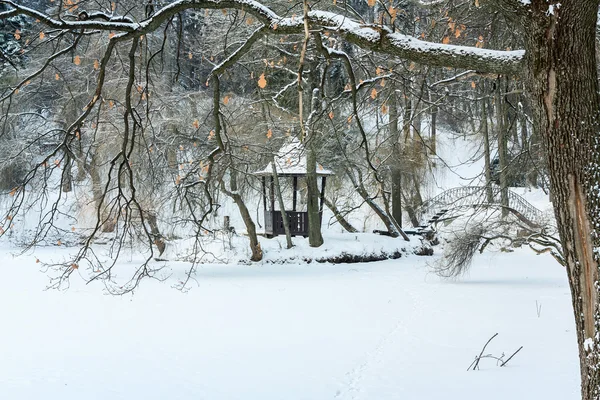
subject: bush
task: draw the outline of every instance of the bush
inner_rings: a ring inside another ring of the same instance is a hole
[[[440,259],[435,267],[435,272],[440,276],[449,278],[461,276],[467,272],[471,265],[473,257],[480,245],[482,237],[485,233],[485,229],[481,226],[472,228],[456,234],[452,241],[447,244],[444,250],[444,255]]]

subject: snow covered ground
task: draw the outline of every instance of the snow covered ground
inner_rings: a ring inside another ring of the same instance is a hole
[[[260,239],[266,257],[262,263],[250,264],[246,237],[225,235],[202,244],[207,252],[187,292],[176,291],[191,264],[175,260],[189,259],[190,241],[171,241],[160,276],[164,281],[145,279],[134,295],[107,296],[100,281],[85,286],[85,268],[80,268],[71,279],[71,287],[65,291],[45,290],[48,280],[35,259],[45,262],[64,260],[75,247],[57,246],[41,247],[17,258],[12,255],[20,236],[0,242],[0,400],[60,399],[65,400],[111,399],[304,400],[338,399],[342,400],[451,399],[469,400],[518,399],[577,399],[579,395],[579,369],[571,303],[565,271],[548,255],[538,256],[524,248],[508,253],[490,250],[476,255],[469,275],[451,281],[434,275],[432,264],[443,253],[438,245],[432,258],[411,255],[420,244],[367,233],[347,234],[336,225],[324,229],[325,245],[318,249],[309,248],[306,239],[294,238],[296,247],[286,251],[284,238]],[[428,197],[455,186],[479,185],[483,161],[476,156],[468,163],[466,153],[477,153],[477,146],[459,137],[439,140],[440,157]],[[337,264],[306,262],[342,254],[391,254],[401,251],[401,259],[369,263]],[[479,371],[466,371],[487,340],[497,332],[485,353],[505,359],[522,345],[523,349],[503,368],[490,358],[482,359]],[[117,281],[142,262],[142,254],[126,254],[116,267]],[[514,189],[544,212],[551,208],[542,190]],[[376,227],[366,211],[351,221],[366,232]],[[71,240],[61,237],[63,244],[76,244],[81,220]],[[234,208],[223,210],[239,228]],[[23,221],[23,236],[29,225]]]
[[[363,260],[371,256],[380,259],[404,257],[419,251],[423,246],[430,247],[427,241],[423,242],[419,236],[412,236],[409,242],[397,238],[369,233],[339,233],[333,228],[329,229],[324,228],[325,243],[317,248],[310,248],[308,238],[298,237],[292,237],[294,247],[287,249],[285,236],[278,236],[271,239],[259,238],[264,256],[260,263],[284,263],[299,264],[314,262],[335,261],[339,258],[345,256],[359,256]],[[169,242],[169,247],[164,256],[172,260],[193,260],[195,253],[197,262],[204,264],[250,264],[251,253],[247,237],[243,235],[233,235],[221,232],[217,232],[214,236],[208,235],[200,239],[200,244],[203,252],[199,252],[194,246],[195,239],[182,240]]]
[[[186,264],[170,264],[173,275],[165,282],[146,280],[135,295],[119,297],[103,295],[101,284],[85,285],[75,277],[68,292],[44,291],[47,280],[32,254],[15,258],[6,250],[1,251],[0,399],[228,399],[378,399],[576,399],[579,393],[577,349],[565,271],[548,256],[537,256],[525,249],[510,253],[485,253],[476,257],[470,275],[456,280],[441,280],[430,271],[433,258],[415,256],[368,264],[253,265],[249,266],[204,265],[198,270],[197,281],[187,294],[170,288],[182,275]],[[520,346],[525,348],[502,369],[492,359],[482,359],[480,371],[465,371],[492,334],[499,333],[485,353],[508,356]],[[36,250],[36,258],[57,257],[68,249],[55,247]]]

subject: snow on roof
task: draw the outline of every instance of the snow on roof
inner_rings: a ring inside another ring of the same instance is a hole
[[[306,151],[303,145],[298,139],[294,137],[286,144],[282,146],[275,156],[275,160],[277,175],[284,176],[302,176],[306,175],[307,171]],[[255,175],[264,176],[268,176],[272,175],[272,162],[269,162],[265,168],[259,171],[255,172]],[[321,164],[317,163],[316,169],[317,175],[334,175],[333,171],[324,168]]]

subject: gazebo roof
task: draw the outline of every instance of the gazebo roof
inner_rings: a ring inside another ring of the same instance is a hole
[[[289,142],[280,148],[274,159],[278,176],[306,176],[307,172],[307,168],[306,151],[303,145],[297,138],[293,137]],[[317,175],[321,176],[334,175],[333,171],[324,168],[321,164],[317,163],[316,168]],[[273,174],[271,161],[265,168],[259,171],[255,172],[255,175],[262,176],[270,176]]]

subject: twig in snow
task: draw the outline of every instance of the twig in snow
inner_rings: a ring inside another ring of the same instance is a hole
[[[478,369],[478,366],[479,362],[483,356],[484,351],[487,346],[498,334],[499,333],[495,333],[486,343],[483,347],[481,351],[479,356],[475,358],[475,359],[472,364],[471,364],[467,370],[468,371],[472,366],[472,370]]]
[[[514,352],[507,360],[501,363],[500,367],[504,367],[519,351],[524,347],[522,346]]]

